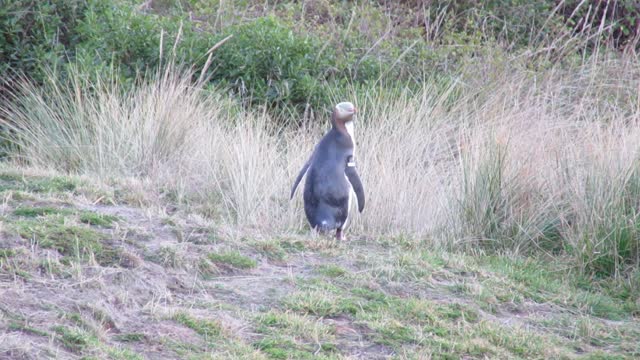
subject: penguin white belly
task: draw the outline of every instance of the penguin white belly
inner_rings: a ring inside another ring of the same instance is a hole
[[[357,206],[357,197],[348,179],[345,174],[345,180],[346,178],[348,185],[349,183],[349,193],[347,211],[347,215],[344,222],[340,228],[343,230],[347,229],[349,224],[349,216],[353,210],[353,206],[354,202]]]
[[[356,149],[356,143],[355,136],[354,125],[353,121],[347,121],[349,122],[345,122],[345,127],[347,131],[347,132],[351,138],[353,145],[353,154],[355,157]]]
[[[348,203],[347,216],[343,225],[341,229],[346,229],[348,225],[349,216],[352,210],[352,206],[354,202],[357,204],[357,198],[352,186],[350,182],[346,175],[345,176],[346,181],[349,185],[349,194]],[[346,121],[345,126],[347,132],[351,138],[353,145],[353,151],[352,153],[355,158],[356,150],[356,143],[355,136],[354,125],[353,121]]]

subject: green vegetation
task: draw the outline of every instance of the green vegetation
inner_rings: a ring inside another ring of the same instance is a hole
[[[292,310],[321,317],[347,316],[354,323],[369,329],[368,338],[375,343],[399,350],[405,346],[418,347],[420,352],[432,349],[434,356],[443,357],[531,356],[538,357],[553,354],[557,349],[544,347],[543,340],[534,333],[523,331],[510,332],[501,327],[481,321],[477,312],[459,303],[443,305],[413,298],[408,299],[385,295],[381,292],[364,288],[355,288],[349,292],[345,289],[334,289],[332,294],[328,295],[323,291],[307,290],[293,294],[290,300],[286,300],[286,307]],[[487,344],[479,347],[478,342]]]
[[[65,192],[73,193],[81,183],[74,178],[60,176],[46,177],[29,177],[28,182],[25,176],[17,173],[9,172],[3,172],[0,178],[0,191],[13,190],[28,192],[43,193],[60,193]]]
[[[104,242],[106,236],[90,228],[70,223],[58,211],[58,214],[49,216],[43,219],[31,220],[18,220],[14,222],[14,227],[17,233],[24,239],[35,241],[40,247],[56,250],[59,254],[63,256],[63,261],[67,262],[78,261],[87,261],[92,258],[102,265],[106,266],[119,264],[120,259],[118,249],[109,245]]]
[[[215,341],[216,338],[221,335],[221,328],[219,324],[215,322],[210,320],[198,319],[194,318],[187,314],[182,312],[174,315],[173,319],[179,323],[193,330],[200,335],[205,338],[206,341],[211,342]]]
[[[49,335],[47,332],[33,327],[29,326],[23,322],[14,321],[10,321],[8,325],[8,330],[13,331],[20,331],[31,334],[39,336],[48,337]]]
[[[13,216],[28,217],[32,218],[35,217],[40,217],[50,215],[77,215],[80,223],[108,228],[112,227],[113,223],[119,219],[115,216],[99,214],[89,211],[77,211],[73,209],[51,207],[50,205],[45,207],[22,207],[18,208],[13,211]]]
[[[4,259],[5,260],[16,255],[16,250],[12,249],[8,249],[2,248],[4,249],[0,249],[0,259]]]
[[[335,265],[323,265],[318,268],[318,272],[323,275],[334,278],[337,277],[343,276],[348,272],[339,266]]]
[[[257,251],[265,255],[269,260],[274,261],[284,261],[287,257],[287,253],[280,240],[269,240],[267,241],[257,241],[252,245]]]
[[[174,247],[163,246],[154,253],[147,257],[147,261],[148,260],[158,263],[164,266],[169,267],[177,268],[184,265],[183,260],[178,253]]]
[[[118,221],[118,217],[110,215],[99,214],[92,212],[88,211],[84,211],[79,214],[79,221],[86,224],[91,225],[98,226],[106,228],[111,228],[114,222]]]
[[[61,342],[64,346],[71,350],[75,352],[79,352],[85,349],[97,340],[93,336],[86,332],[82,330],[78,329],[73,329],[68,327],[62,326],[55,326],[51,329],[57,334],[57,340]]]
[[[295,105],[302,114],[305,104],[311,103],[315,105],[327,102],[326,94],[328,89],[324,87],[326,69],[335,65],[331,49],[324,48],[320,38],[295,33],[290,25],[285,23],[275,17],[271,16],[225,29],[224,35],[234,35],[225,45],[214,53],[214,64],[217,65],[211,78],[225,87],[229,87],[241,98],[245,98],[257,104],[267,104],[272,107],[284,108],[288,105]]]
[[[37,2],[17,0],[0,9],[0,27],[5,35],[0,43],[0,75],[26,74],[39,83],[50,76],[51,69],[62,77],[72,68],[79,68],[88,75],[116,70],[123,83],[132,83],[137,76],[155,68],[163,62],[175,61],[195,66],[196,77],[205,79],[215,86],[228,88],[246,103],[268,106],[277,110],[290,109],[309,115],[309,110],[320,111],[331,103],[330,92],[354,86],[368,87],[398,81],[419,84],[426,75],[443,70],[447,72],[491,48],[526,54],[534,53],[545,61],[561,61],[583,51],[591,53],[605,44],[616,49],[637,46],[637,28],[633,25],[640,14],[632,0],[619,1],[611,8],[600,4],[593,9],[579,1],[564,2],[561,8],[549,0],[524,1],[502,0],[479,3],[472,1],[433,1],[425,8],[420,3],[404,2],[385,4],[373,2],[352,3],[320,0],[309,3],[278,2],[264,6],[255,1],[225,2],[210,0],[142,2],[133,0],[50,0]],[[230,35],[234,36],[221,44]]]
[[[232,252],[212,253],[208,254],[208,259],[215,263],[219,265],[224,265],[239,269],[251,269],[257,267],[257,262],[249,257],[243,255],[236,251],[230,251]]]
[[[17,209],[13,211],[13,215],[17,216],[28,217],[35,217],[55,214],[62,215],[68,215],[72,213],[72,211],[67,209],[63,209],[51,207],[22,207]]]
[[[114,336],[114,339],[121,342],[137,342],[144,341],[146,337],[145,336],[144,334],[138,333],[127,333],[125,334],[121,334]]]
[[[255,343],[255,347],[265,353],[271,359],[282,359],[297,358],[301,359],[322,358],[334,358],[330,355],[337,353],[335,342],[335,330],[314,319],[288,312],[271,311],[260,316],[257,320],[259,325],[258,331],[265,336]]]

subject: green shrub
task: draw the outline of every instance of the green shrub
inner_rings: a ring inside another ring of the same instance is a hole
[[[7,79],[12,73],[22,73],[40,83],[52,67],[56,75],[65,76],[68,64],[78,65],[88,75],[116,69],[122,83],[136,79],[139,73],[157,69],[158,65],[169,58],[202,69],[207,61],[207,50],[230,33],[235,36],[215,51],[209,74],[213,83],[227,87],[247,104],[267,105],[272,109],[320,110],[332,105],[327,92],[356,85],[370,85],[386,79],[419,82],[428,72],[451,72],[461,60],[470,57],[476,61],[483,47],[526,48],[571,32],[578,34],[589,20],[594,30],[601,21],[609,31],[591,39],[591,44],[606,36],[615,47],[632,46],[638,30],[633,26],[640,15],[633,0],[621,0],[610,6],[600,2],[589,19],[590,8],[578,1],[568,1],[556,9],[556,3],[547,0],[431,1],[426,9],[418,5],[422,2],[399,2],[383,6],[376,3],[363,4],[357,8],[357,16],[348,16],[356,8],[348,2],[318,2],[309,8],[294,2],[280,2],[257,12],[250,9],[250,2],[236,2],[229,5],[233,11],[226,15],[218,13],[216,1],[200,0],[171,0],[155,1],[143,9],[136,0],[16,0],[4,2],[0,11],[0,78]],[[229,21],[217,22],[218,16],[233,16]],[[191,12],[195,12],[203,21],[192,21]],[[243,11],[256,19],[244,21]],[[422,12],[424,16],[411,17]]]
[[[640,19],[640,8],[636,0],[619,0],[611,2],[607,1],[589,2],[584,2],[576,0],[570,0],[563,3],[559,10],[568,28],[575,34],[585,32],[589,35],[594,32],[604,30],[596,36],[590,36],[588,46],[594,46],[601,42],[605,42],[615,48],[621,48],[628,47],[637,49],[640,35],[640,27],[637,26]]]
[[[180,20],[141,12],[133,1],[127,0],[115,0],[109,1],[89,0],[89,4],[81,21],[79,21],[76,30],[81,40],[76,51],[76,57],[78,64],[85,67],[89,72],[106,68],[116,65],[124,79],[133,79],[140,73],[157,68],[164,56],[171,56],[170,51],[179,32]],[[186,22],[183,26],[183,31],[190,35],[192,31],[190,23]],[[163,54],[160,53],[162,44]]]
[[[234,37],[215,52],[212,80],[227,85],[236,94],[257,104],[267,104],[271,107],[281,107],[286,103],[301,107],[308,102],[316,101],[320,94],[321,85],[329,76],[329,70],[334,64],[334,56],[329,49],[323,49],[321,41],[315,37],[296,34],[290,27],[273,17],[266,17],[244,24],[234,26],[226,30],[224,35],[230,34]]]
[[[4,35],[0,37],[0,74],[4,79],[9,75],[20,73],[39,83],[51,73],[51,69],[56,69],[57,74],[64,76],[68,64],[79,64],[88,74],[109,69],[115,64],[125,79],[132,79],[140,72],[155,68],[160,62],[161,32],[165,32],[165,48],[170,50],[181,26],[180,19],[147,14],[139,10],[137,2],[130,0],[50,0],[42,1],[16,0],[0,7],[0,29]],[[190,22],[185,22],[183,26],[185,33],[193,33]]]
[[[77,31],[77,27],[88,5],[86,0],[46,0],[42,1],[20,0],[2,1],[0,8],[0,30],[2,34],[0,38],[0,78],[7,79],[17,72],[21,72],[36,80],[40,80],[43,76],[42,70],[46,67],[55,68],[65,63],[72,54],[68,51],[80,41]]]

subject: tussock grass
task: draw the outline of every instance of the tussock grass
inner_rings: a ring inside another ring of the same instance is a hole
[[[361,111],[356,125],[357,160],[368,198],[364,215],[353,218],[352,233],[427,239],[426,244],[483,252],[568,254],[577,268],[589,274],[618,276],[640,261],[638,202],[640,176],[637,169],[640,105],[637,94],[638,60],[602,58],[569,69],[527,70],[516,61],[468,66],[456,82],[428,81],[419,93],[401,89],[393,93],[381,88],[355,89],[349,94],[332,94],[337,100],[351,99]],[[318,123],[295,129],[278,126],[266,113],[240,110],[214,90],[205,90],[190,80],[192,74],[169,67],[125,92],[114,81],[90,82],[76,73],[66,84],[52,79],[43,89],[23,82],[19,95],[2,106],[1,115],[12,131],[11,139],[18,149],[14,160],[52,169],[103,177],[134,177],[148,185],[148,191],[158,198],[177,203],[240,229],[255,229],[268,235],[300,230],[304,225],[300,200],[288,202],[290,183],[328,124]]]

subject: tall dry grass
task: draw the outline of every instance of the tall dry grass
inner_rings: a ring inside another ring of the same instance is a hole
[[[639,69],[637,59],[603,59],[570,69],[531,72],[514,65],[475,65],[448,87],[428,85],[417,95],[404,90],[392,94],[380,89],[335,95],[336,100],[353,100],[361,112],[356,125],[357,159],[367,198],[365,212],[355,218],[350,232],[375,236],[401,235],[452,248],[482,251],[540,252],[573,256],[579,269],[617,275],[629,266],[637,266],[640,259],[640,199],[639,140],[640,132]],[[192,73],[169,69],[125,93],[115,81],[89,83],[77,73],[68,84],[53,79],[43,88],[24,82],[18,96],[2,105],[1,116],[12,130],[11,140],[20,148],[13,160],[67,172],[107,177],[134,176],[154,184],[156,192],[171,192],[173,201],[239,228],[254,228],[268,235],[300,230],[305,222],[299,195],[293,203],[287,199],[292,180],[329,124],[320,122],[301,129],[277,128],[266,113],[242,110],[215,91],[206,91],[190,82]]]

